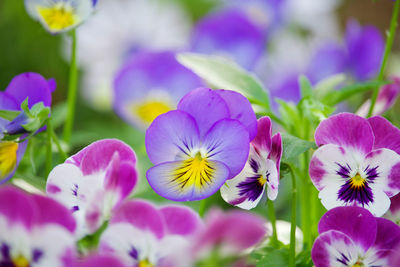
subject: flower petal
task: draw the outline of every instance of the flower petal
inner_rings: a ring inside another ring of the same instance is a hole
[[[204,138],[202,148],[205,148],[207,152],[207,157],[213,160],[223,162],[229,169],[230,173],[228,178],[232,178],[240,172],[244,166],[248,157],[249,151],[249,142],[248,133],[244,126],[236,120],[228,119],[223,119],[216,123],[209,131]]]
[[[252,142],[252,143],[257,149],[261,150],[267,155],[269,155],[271,151],[272,144],[271,133],[272,132],[271,121],[269,117],[263,117],[257,120],[257,135]]]
[[[358,259],[358,248],[347,235],[341,232],[334,230],[330,230],[323,233],[316,239],[312,248],[311,256],[315,267],[339,267],[354,266]]]
[[[207,88],[197,88],[184,96],[181,100],[178,105],[178,110],[183,111],[191,115],[195,120],[199,128],[200,137],[203,137],[216,122],[222,119],[226,118],[230,118],[230,113],[229,108],[227,104],[223,98],[215,91],[211,89]]]
[[[201,220],[197,213],[196,213],[191,209],[187,207],[174,205],[169,205],[163,207],[159,210],[164,219],[166,226],[166,233],[172,235],[183,235],[181,236],[193,235],[201,229],[203,225]]]
[[[393,125],[387,120],[385,118],[378,116],[373,117],[368,119],[368,121],[372,128],[375,137],[374,148],[375,149],[381,148],[385,148],[390,149],[400,154],[400,130]]]
[[[126,267],[126,265],[121,262],[116,256],[112,256],[112,254],[95,254],[88,257],[87,257],[82,261],[77,264],[77,267],[111,267],[109,266],[118,267]]]
[[[374,217],[370,212],[365,209],[358,207],[338,207],[330,210],[322,216],[318,226],[318,230],[320,234],[331,230],[335,230],[340,232],[344,234],[348,237],[353,241],[355,245],[359,246],[365,252],[374,244],[377,234],[377,223]]]
[[[389,220],[382,218],[376,218],[377,224],[377,233],[375,242],[373,246],[374,249],[379,250],[383,250],[392,249],[397,247],[400,246],[400,226],[397,225]]]
[[[196,166],[192,166],[186,161],[182,161],[168,162],[157,165],[149,169],[146,174],[147,179],[151,187],[160,195],[168,199],[176,201],[189,201],[203,199],[213,194],[222,186],[229,176],[229,170],[226,165],[218,161],[208,160],[202,168]]]
[[[371,151],[374,143],[374,136],[371,127],[366,119],[350,113],[340,113],[322,121],[315,131],[315,140],[318,146],[329,144],[334,144],[348,148],[352,148],[365,154]]]
[[[280,163],[283,152],[283,147],[281,135],[279,132],[272,137],[272,144],[271,151],[269,157],[269,159],[273,160],[276,164],[276,167],[278,171],[278,180],[279,178]]]
[[[147,130],[145,140],[146,146],[146,150],[150,160],[153,164],[157,164],[169,161],[174,161],[189,155],[191,150],[199,146],[199,130],[193,117],[183,111],[175,110],[161,115],[156,118]]]

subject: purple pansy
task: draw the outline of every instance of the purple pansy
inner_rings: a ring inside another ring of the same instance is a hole
[[[29,15],[35,20],[40,22],[47,31],[53,34],[56,33],[65,32],[74,28],[80,24],[88,18],[94,10],[97,0],[25,0],[25,7]]]
[[[192,88],[196,88],[203,85],[201,79],[188,69],[178,63],[175,57],[175,53],[170,51],[163,52],[138,52],[126,63],[118,73],[114,82],[114,108],[118,115],[131,124],[140,128],[147,128],[156,117],[171,110],[175,109],[178,102]]]
[[[230,8],[223,10],[217,11],[205,17],[198,22],[194,28],[191,40],[191,50],[195,52],[225,56],[234,60],[243,67],[247,69],[252,69],[266,48],[266,37],[263,29],[252,21],[242,9],[236,8]]]
[[[127,145],[121,141],[113,139],[105,139],[93,143],[74,155],[67,159],[65,163],[59,165],[54,168],[49,175],[47,182],[46,190],[49,195],[67,206],[76,219],[78,224],[78,238],[94,233],[109,217],[112,210],[123,200],[128,197],[135,186],[138,178],[136,166],[136,157],[134,151]]]
[[[400,77],[392,77],[389,79],[393,82],[382,87],[381,87],[376,101],[372,115],[374,116],[381,115],[389,109],[394,105],[400,92]],[[357,112],[358,115],[366,118],[370,107],[371,101],[369,98],[359,109]]]
[[[169,199],[177,201],[199,200],[208,197],[218,190],[227,180],[234,177],[241,171],[245,164],[249,153],[249,143],[255,136],[257,132],[257,120],[249,102],[245,97],[238,93],[226,90],[213,90],[206,88],[198,88],[183,97],[178,105],[178,109],[164,114],[156,118],[147,130],[145,142],[148,155],[152,163],[156,165],[148,170],[146,175],[150,185],[157,193]]]
[[[225,256],[237,254],[257,245],[265,238],[267,234],[266,221],[257,215],[241,211],[231,211],[224,213],[222,211],[214,209],[209,212],[206,217],[204,230],[197,235],[193,245],[193,249],[197,258],[204,258],[217,248],[220,253]]]
[[[400,225],[400,194],[398,194],[390,199],[391,201],[390,208],[384,217],[394,222],[399,225]]]
[[[39,74],[29,72],[16,75],[8,85],[5,91],[0,92],[0,110],[12,110],[19,111],[21,103],[28,97],[28,107],[31,108],[35,103],[43,102],[44,106],[50,107],[52,99],[51,94],[55,90],[56,86],[54,79],[47,80]],[[13,176],[19,163],[23,156],[26,148],[27,142],[18,143],[13,141],[0,141],[0,184],[5,182]],[[0,118],[0,128],[2,132],[8,132],[14,128],[20,128],[20,125],[16,125],[16,121],[10,123],[10,122],[4,119]]]
[[[76,224],[74,219],[66,208],[57,202],[47,197],[39,195],[30,195],[19,189],[9,186],[2,186],[0,189],[0,266],[35,266],[39,267],[54,266],[62,266],[67,267],[73,265],[75,254],[75,240],[73,234],[75,230]]]
[[[108,227],[102,235],[100,241],[100,251],[115,254],[128,266],[190,266],[190,257],[188,248],[190,244],[189,240],[201,230],[203,226],[199,216],[189,208],[181,206],[170,205],[157,208],[150,203],[142,200],[132,200],[124,203],[115,211],[111,219]]]
[[[282,140],[279,132],[272,137],[271,130],[271,121],[269,117],[263,117],[258,120],[258,128],[257,135],[250,144],[250,153],[246,164],[243,170],[234,178],[226,181],[225,185],[220,188],[222,198],[229,203],[244,209],[251,209],[257,206],[264,194],[266,189],[269,200],[275,200],[278,194],[280,162],[282,154]]]
[[[315,152],[311,160],[309,171],[312,182],[320,192],[319,196],[325,208],[329,209],[339,206],[358,206],[366,208],[376,216],[382,216],[389,208],[391,198],[400,192],[400,181],[397,177],[400,173],[400,157],[398,153],[400,145],[400,130],[382,117],[375,117],[368,119],[349,113],[340,113],[321,122],[315,133],[315,141],[319,147]]]
[[[392,250],[400,244],[400,227],[387,219],[379,218],[375,218],[368,210],[358,207],[337,207],[327,212],[321,219],[319,225],[319,236],[316,240],[313,246],[311,256],[316,267],[351,266],[382,266],[380,267],[389,266],[389,260],[394,251]]]

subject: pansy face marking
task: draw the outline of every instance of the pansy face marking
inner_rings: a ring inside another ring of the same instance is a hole
[[[74,12],[74,8],[72,7],[70,3],[60,1],[49,7],[44,7],[38,6],[37,11],[41,18],[48,26],[50,30],[55,31],[65,30],[63,29],[70,27],[76,23],[78,19]]]

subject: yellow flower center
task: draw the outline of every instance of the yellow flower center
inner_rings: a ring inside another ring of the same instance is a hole
[[[77,18],[73,11],[73,8],[70,6],[62,3],[58,3],[50,7],[38,7],[37,10],[39,14],[50,30],[57,31],[63,30],[77,23]]]
[[[364,265],[361,261],[357,261],[353,266],[350,267],[363,267]]]
[[[9,141],[4,141],[6,142],[0,142],[0,178],[3,178],[12,172],[16,165],[17,159],[17,155],[16,153],[18,149],[18,143]]]
[[[366,179],[362,177],[361,176],[358,172],[354,177],[351,178],[350,183],[351,187],[354,188],[359,188],[357,189],[364,187],[365,183],[366,183]]]
[[[154,265],[150,263],[148,259],[144,259],[146,260],[142,260],[138,263],[138,267],[154,267]]]
[[[258,183],[262,186],[264,186],[264,185],[267,181],[266,177],[265,179],[261,174],[258,179]]]
[[[215,169],[211,163],[205,158],[204,159],[199,151],[195,156],[184,161],[181,167],[177,168],[173,174],[174,178],[172,181],[177,183],[182,190],[186,187],[194,186],[198,188],[201,188],[208,184],[212,183],[212,176]]]
[[[147,101],[139,105],[134,107],[134,111],[141,120],[147,124],[150,124],[154,119],[160,115],[169,111],[173,108],[172,107],[166,103],[161,101],[157,101],[153,100],[154,101]]]
[[[12,262],[14,267],[29,267],[29,262],[24,256],[20,255],[19,256],[13,259]]]

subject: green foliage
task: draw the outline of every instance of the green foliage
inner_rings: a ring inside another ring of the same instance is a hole
[[[0,110],[0,117],[7,120],[11,121],[15,119],[21,112],[20,111],[8,110]]]
[[[21,108],[26,116],[27,116],[27,121],[24,125],[23,123],[22,126],[26,131],[34,133],[35,132],[44,125],[49,116],[50,112],[50,108],[44,106],[43,102],[36,103],[31,109],[29,109],[28,104],[28,98],[26,98],[21,105]]]
[[[316,146],[314,142],[304,140],[286,133],[281,133],[283,146],[283,150],[282,161],[287,162],[292,162],[296,160],[300,155],[304,153],[310,149],[316,149]]]

